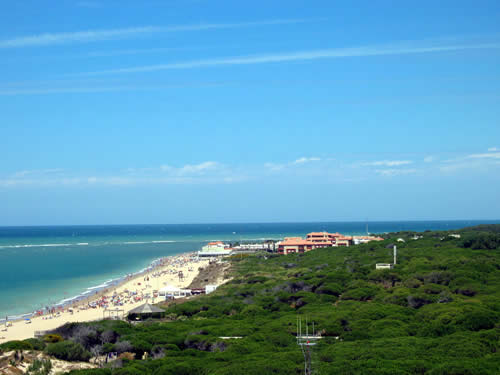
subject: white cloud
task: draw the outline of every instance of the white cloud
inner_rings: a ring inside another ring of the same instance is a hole
[[[499,149],[496,147],[491,147],[490,149],[489,147],[487,151],[491,152],[500,151],[500,149]]]
[[[424,162],[426,163],[430,163],[434,161],[435,161],[436,158],[433,156],[428,156],[424,158]]]
[[[500,152],[490,152],[492,153],[487,153],[475,154],[469,155],[468,158],[473,159],[500,159]]]
[[[60,173],[64,171],[63,169],[57,168],[54,168],[50,169],[30,170],[24,170],[16,172],[13,174],[13,178],[20,178],[25,177],[29,175],[46,175]]]
[[[166,26],[146,26],[126,28],[101,30],[92,30],[72,32],[52,33],[45,33],[34,35],[12,38],[13,39],[0,40],[0,48],[10,48],[35,47],[66,44],[85,43],[127,38],[162,33],[194,31],[200,31],[212,29],[229,29],[258,26],[289,24],[308,22],[308,20],[300,19],[283,19],[281,20],[275,20],[221,24],[206,24],[188,25]],[[80,3],[95,3],[86,1]]]
[[[417,172],[417,170],[415,169],[380,169],[375,171],[378,174],[384,176],[393,176],[404,175],[413,174]]]
[[[195,174],[204,172],[208,170],[212,170],[218,167],[218,163],[211,161],[207,161],[202,163],[194,165],[185,165],[177,171],[181,174]]]
[[[381,160],[383,161],[378,161],[362,163],[361,165],[366,166],[385,166],[389,167],[405,165],[411,164],[414,162],[407,160]]]
[[[282,164],[270,163],[266,163],[265,162],[264,167],[272,171],[279,171],[284,169],[286,165]]]
[[[223,183],[234,183],[243,181],[246,177],[215,161],[207,161],[197,164],[189,164],[179,167],[175,167],[168,165],[163,165],[153,168],[126,168],[120,173],[86,174],[60,169],[26,170],[17,172],[6,178],[0,178],[0,187],[31,186],[115,186],[142,185],[183,184],[191,184],[208,183],[212,184]]]
[[[293,164],[302,164],[310,162],[319,161],[321,161],[321,158],[315,157],[301,157],[293,162]]]
[[[269,162],[264,164],[264,167],[269,170],[275,172],[283,170],[290,167],[303,165],[307,163],[321,161],[322,159],[318,157],[302,157],[290,162],[282,164]]]
[[[96,75],[150,72],[165,70],[198,68],[224,66],[245,65],[313,60],[352,57],[366,57],[371,56],[394,55],[417,54],[476,49],[496,49],[500,48],[500,43],[492,43],[488,44],[424,46],[422,47],[394,45],[396,46],[371,46],[302,51],[280,54],[271,54],[221,58],[200,60],[196,60],[173,63],[143,66],[99,71],[84,73],[84,75]]]

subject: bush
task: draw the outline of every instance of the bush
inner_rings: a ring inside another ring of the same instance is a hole
[[[73,370],[69,372],[69,375],[111,375],[112,373],[111,369],[87,369],[85,370]]]
[[[46,359],[41,360],[37,359],[35,359],[32,364],[28,367],[26,374],[41,375],[46,375],[50,374],[52,368],[52,364],[50,360]]]
[[[457,323],[462,325],[466,329],[473,331],[477,331],[485,329],[489,329],[494,328],[496,322],[498,318],[496,314],[488,310],[484,309],[472,309],[469,311],[465,311],[465,314],[457,319]]]
[[[87,361],[91,358],[91,354],[83,348],[81,344],[70,341],[63,341],[61,342],[53,343],[48,345],[46,349],[47,354],[59,359],[69,361]]]
[[[113,374],[114,375],[144,375],[144,373],[142,370],[134,368],[135,367],[126,367],[114,371]]]
[[[409,307],[417,309],[427,304],[430,304],[434,301],[422,293],[418,295],[411,295],[407,296],[407,300],[408,306]]]
[[[377,289],[373,288],[366,287],[364,288],[358,288],[349,290],[343,294],[342,295],[342,299],[345,300],[349,300],[366,301],[372,299],[376,294]]]
[[[315,290],[315,293],[321,294],[325,294],[334,296],[339,297],[342,292],[342,288],[339,284],[335,283],[327,283],[320,286],[320,287]]]
[[[121,353],[128,352],[132,351],[133,347],[129,341],[118,341],[114,346],[116,352]]]
[[[444,285],[448,285],[452,279],[454,277],[453,276],[450,272],[446,271],[433,271],[423,277],[425,283],[432,283]]]
[[[24,341],[14,340],[16,341],[11,341],[4,343],[0,345],[0,350],[3,351],[24,350],[32,350],[34,349],[31,343]]]
[[[46,345],[47,344],[43,341],[39,339],[35,338],[30,338],[22,341],[28,343],[33,347],[33,350],[37,350],[42,351],[45,349]]]
[[[115,346],[114,344],[109,343],[105,343],[102,347],[102,353],[105,354],[116,351]]]
[[[61,335],[57,334],[47,334],[43,336],[43,341],[47,343],[55,343],[63,341],[63,339]]]

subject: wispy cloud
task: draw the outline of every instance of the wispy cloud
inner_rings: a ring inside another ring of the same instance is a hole
[[[302,164],[310,162],[319,161],[321,161],[321,158],[315,157],[303,157],[294,161],[293,164]]]
[[[264,166],[265,168],[271,171],[276,172],[284,169],[287,166],[284,164],[279,164],[273,163],[267,162],[269,163],[265,163]]]
[[[123,74],[130,73],[140,73],[166,70],[187,69],[210,67],[261,64],[327,59],[353,57],[363,57],[389,55],[395,55],[416,54],[479,49],[496,49],[500,48],[500,43],[486,43],[483,44],[445,45],[431,46],[403,46],[399,45],[389,46],[370,46],[350,48],[342,48],[302,51],[279,54],[271,54],[196,60],[173,63],[142,66],[98,71],[83,73],[87,75]]]
[[[36,47],[53,45],[68,44],[85,43],[128,38],[163,33],[198,31],[214,29],[230,29],[274,25],[292,24],[306,22],[310,22],[310,20],[300,19],[280,19],[274,20],[223,24],[219,23],[203,24],[168,26],[146,26],[126,28],[98,30],[92,30],[72,32],[52,33],[45,33],[0,40],[0,48],[9,48]]]
[[[39,175],[37,176],[44,175],[48,175],[60,173],[64,172],[64,170],[60,168],[53,168],[51,169],[30,170],[25,170],[19,171],[14,173],[12,177],[17,178],[22,178],[28,176]]]
[[[500,151],[500,149],[499,149],[496,147],[490,147],[492,148],[488,148],[488,150],[489,152]]]
[[[362,166],[382,166],[391,167],[405,165],[411,164],[414,162],[407,160],[384,160],[380,161],[377,161],[361,163]]]
[[[188,174],[197,174],[202,173],[216,169],[219,165],[217,162],[212,161],[209,161],[198,164],[192,165],[185,165],[184,167],[180,168],[179,173],[183,175]]]
[[[437,159],[433,156],[427,156],[422,160],[426,163],[430,163],[436,160]]]
[[[268,170],[275,172],[283,170],[289,167],[291,167],[303,165],[308,163],[321,161],[322,159],[318,157],[301,157],[291,162],[285,163],[275,163],[269,162],[264,164],[264,167]]]
[[[389,177],[401,175],[405,175],[417,173],[417,169],[379,169],[375,171],[375,172],[380,175]]]
[[[500,152],[489,152],[491,153],[487,153],[473,154],[468,156],[467,158],[472,159],[500,159]]]
[[[222,164],[211,161],[207,161],[197,164],[188,164],[178,167],[166,165],[148,168],[128,168],[119,173],[89,174],[68,171],[60,169],[26,170],[20,171],[4,178],[0,178],[0,187],[33,186],[96,186],[100,185],[115,186],[140,185],[187,184],[198,184],[202,183],[215,184],[220,183],[225,184],[243,181],[245,176],[235,173],[229,168],[225,168]]]

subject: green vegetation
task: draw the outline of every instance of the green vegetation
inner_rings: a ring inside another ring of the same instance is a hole
[[[500,374],[500,244],[489,240],[499,233],[497,226],[486,231],[470,228],[453,232],[428,232],[417,234],[423,238],[413,240],[415,233],[408,232],[385,235],[387,240],[346,248],[322,249],[299,255],[278,256],[260,255],[232,259],[234,278],[212,294],[168,307],[166,311],[167,321],[148,321],[134,326],[124,322],[112,321],[66,325],[55,331],[66,341],[47,345],[47,352],[55,353],[53,347],[69,343],[78,343],[81,353],[133,352],[136,360],[122,359],[109,363],[106,369],[73,371],[72,374],[118,375],[123,374],[204,374],[209,375],[250,374],[303,374],[303,357],[295,338],[297,317],[309,318],[323,337],[313,351],[314,369],[317,374]],[[375,270],[375,264],[392,261],[392,244],[398,244],[398,265],[392,270]],[[448,235],[460,233],[460,238]],[[402,237],[406,242],[395,242]],[[221,337],[242,337],[229,339]]]
[[[18,340],[11,341],[1,344],[0,345],[0,352],[5,352],[21,350],[31,350],[35,349],[30,341],[31,339],[27,340],[20,341]]]
[[[49,375],[52,369],[52,364],[50,360],[48,359],[35,359],[32,364],[28,367],[26,374],[29,375]]]
[[[60,335],[54,334],[47,334],[43,336],[43,341],[46,343],[54,343],[63,341],[63,339]]]
[[[91,357],[90,352],[86,351],[82,345],[76,342],[70,341],[64,341],[60,342],[54,343],[48,345],[46,349],[47,354],[59,359],[69,361],[88,361]]]

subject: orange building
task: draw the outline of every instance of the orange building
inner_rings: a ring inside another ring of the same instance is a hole
[[[278,244],[278,253],[284,255],[295,253],[303,253],[311,250],[316,247],[314,247],[314,243],[308,240],[305,240],[300,237],[290,237],[286,238]]]
[[[278,253],[284,255],[294,253],[303,253],[315,249],[320,248],[344,246],[350,246],[353,241],[353,237],[349,236],[344,236],[339,233],[317,232],[312,232],[307,234],[306,239],[299,237],[289,237],[282,241],[278,245]]]
[[[351,245],[353,241],[353,237],[351,236],[341,236],[336,239],[336,244],[333,246],[342,246],[346,247]]]

